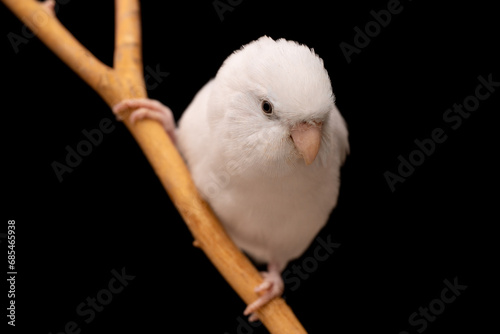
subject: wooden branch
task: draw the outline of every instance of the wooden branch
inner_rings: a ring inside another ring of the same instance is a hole
[[[83,46],[72,35],[46,7],[34,0],[0,0],[22,21],[62,60],[101,96],[110,108],[125,98],[147,97],[143,75],[139,5],[138,0],[115,0],[116,23],[115,34],[114,68],[110,68],[98,60]],[[221,274],[244,301],[249,304],[258,298],[253,288],[262,282],[260,275],[251,263],[239,250],[228,236],[208,205],[200,196],[179,153],[163,129],[157,122],[145,120],[132,124],[124,113],[124,123],[138,143],[170,197],[184,219],[197,244],[204,252]],[[271,333],[296,334],[306,332],[289,307],[282,298],[276,298],[257,312],[261,320]]]

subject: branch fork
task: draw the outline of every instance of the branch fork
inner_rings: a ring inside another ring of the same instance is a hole
[[[143,73],[141,28],[140,23],[140,9],[138,0],[115,0],[115,44],[113,69],[104,64],[93,55],[60,23],[54,12],[55,0],[40,2],[33,0],[0,0],[44,42],[49,48],[93,89],[98,93],[111,108],[122,100],[147,97]],[[185,221],[195,240],[193,244],[203,251],[226,280],[248,306],[259,297],[253,289],[262,283],[262,278],[256,269],[231,240],[206,202],[201,198],[179,153],[160,124],[154,121],[148,120],[132,123],[129,119],[130,110],[124,114],[124,123],[140,146],[162,184]],[[283,298],[276,298],[257,311],[258,317],[271,333],[294,334],[307,333]]]

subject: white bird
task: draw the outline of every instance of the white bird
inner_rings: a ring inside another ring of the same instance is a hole
[[[330,80],[321,58],[306,46],[282,39],[275,40],[265,36],[242,47],[226,59],[214,79],[210,80],[196,95],[182,116],[176,131],[171,110],[157,101],[146,99],[125,100],[112,109],[119,118],[123,110],[138,108],[130,116],[132,121],[147,118],[159,120],[176,144],[189,168],[196,186],[212,208],[236,245],[256,261],[267,264],[268,271],[263,273],[263,283],[256,287],[259,297],[245,309],[244,315],[252,314],[250,320],[258,319],[254,312],[273,298],[282,294],[284,287],[281,273],[289,261],[298,257],[303,253],[326,222],[337,201],[340,183],[340,169],[349,150],[348,133],[345,123],[336,106]]]

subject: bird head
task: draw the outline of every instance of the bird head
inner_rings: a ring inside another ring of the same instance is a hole
[[[263,170],[273,174],[283,174],[298,166],[325,163],[335,146],[347,150],[347,133],[337,135],[345,137],[345,143],[341,144],[336,143],[331,122],[344,122],[335,106],[330,79],[321,59],[309,48],[292,41],[281,39],[275,40],[265,36],[244,46],[226,59],[216,76],[209,103],[209,119],[211,128],[215,133],[226,156],[237,164],[256,167],[259,172]]]

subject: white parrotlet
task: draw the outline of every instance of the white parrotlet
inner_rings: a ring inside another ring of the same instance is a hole
[[[289,261],[298,257],[305,251],[319,231],[326,223],[332,210],[336,206],[340,182],[340,169],[349,150],[348,133],[344,120],[336,107],[330,80],[321,58],[306,46],[282,39],[275,40],[265,36],[242,47],[226,59],[214,79],[210,80],[196,95],[182,116],[177,130],[170,109],[157,101],[146,99],[124,100],[112,109],[118,117],[127,109],[134,109],[130,117],[133,122],[146,118],[159,121],[177,146],[188,166],[196,185],[204,198],[211,206],[235,244],[256,261],[267,264],[268,271],[262,273],[263,283],[254,289],[260,296],[245,309],[244,315],[252,314],[250,320],[258,318],[254,312],[273,298],[282,294],[284,287],[281,273]]]

